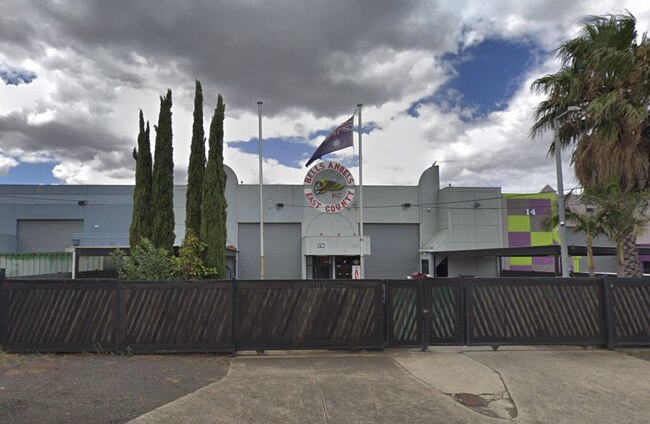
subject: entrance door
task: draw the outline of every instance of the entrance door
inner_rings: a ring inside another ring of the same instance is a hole
[[[359,256],[335,256],[335,279],[352,279],[352,266],[360,264]]]
[[[313,279],[332,279],[332,256],[311,256],[313,269],[312,276]]]
[[[307,276],[311,275],[311,279],[352,279],[352,265],[359,265],[360,261],[359,256],[307,256]]]

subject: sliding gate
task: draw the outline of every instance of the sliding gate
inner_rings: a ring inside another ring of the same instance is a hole
[[[482,345],[543,344],[604,345],[609,347],[625,345],[650,345],[650,283],[649,279],[572,278],[466,278],[465,277],[400,281],[394,280],[385,281],[387,347],[420,346],[424,349],[430,344]]]

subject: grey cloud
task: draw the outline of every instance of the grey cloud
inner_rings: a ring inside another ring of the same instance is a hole
[[[89,161],[97,156],[103,161],[110,165],[107,169],[117,166],[123,166],[127,153],[122,153],[122,160],[115,160],[111,154],[116,151],[130,152],[131,140],[124,140],[102,131],[98,131],[96,126],[89,122],[74,126],[58,121],[53,121],[38,125],[30,125],[24,115],[17,113],[13,113],[7,116],[0,116],[0,142],[3,149],[30,152],[46,149],[53,155],[83,161]]]
[[[138,1],[116,0],[87,2],[77,7],[83,11],[83,19],[61,25],[59,30],[77,50],[104,49],[110,54],[132,50],[145,57],[154,65],[164,68],[166,62],[176,61],[188,75],[202,79],[207,87],[222,92],[232,107],[254,109],[256,100],[262,99],[270,106],[267,110],[280,112],[293,107],[309,110],[318,115],[334,115],[331,104],[378,104],[399,99],[410,82],[405,75],[400,86],[385,87],[376,81],[355,79],[354,75],[342,82],[333,81],[332,76],[374,65],[361,60],[370,49],[385,47],[396,49],[417,48],[428,50],[434,55],[454,46],[453,35],[459,29],[452,19],[438,19],[435,28],[423,13],[431,14],[420,1],[384,1],[368,0],[352,2],[341,0],[310,4],[298,1],[263,2],[201,1],[188,2],[168,1]],[[343,70],[333,54],[346,56],[352,64]],[[69,2],[69,8],[74,9],[76,3]]]
[[[437,60],[444,52],[457,50],[466,30],[478,27],[489,35],[505,35],[504,16],[521,16],[532,25],[521,30],[536,34],[563,28],[574,23],[575,10],[586,7],[584,1],[573,1],[571,16],[563,16],[561,22],[554,22],[560,0],[553,0],[538,10],[524,2],[505,1],[500,5],[478,5],[459,0],[452,4],[427,0],[333,0],[317,2],[291,0],[138,0],[0,0],[0,54],[17,62],[30,58],[49,71],[56,89],[31,110],[55,110],[57,121],[29,126],[23,112],[0,117],[0,147],[31,152],[47,150],[57,157],[83,161],[100,158],[100,170],[126,176],[131,166],[130,152],[135,141],[112,136],[104,118],[114,112],[117,87],[131,87],[143,91],[161,93],[169,86],[174,90],[175,106],[181,104],[191,111],[191,93],[194,77],[202,80],[206,96],[205,115],[210,116],[214,103],[207,104],[217,91],[224,95],[229,111],[256,110],[256,100],[264,100],[264,115],[290,114],[296,111],[308,111],[318,117],[340,115],[342,110],[361,102],[368,106],[379,106],[390,101],[403,101],[404,95],[419,90],[421,83],[401,68],[394,79],[383,75],[360,78],[361,72],[391,59],[392,51],[417,50]],[[426,141],[443,145],[457,139],[466,127],[454,120],[452,128],[440,121],[440,129]],[[519,148],[513,153],[483,159],[472,165],[480,169],[492,161],[506,159],[519,167],[521,163]],[[373,51],[381,51],[383,56],[365,59]],[[59,49],[56,55],[46,55],[47,47]],[[452,70],[441,66],[441,76],[447,75]],[[451,116],[464,111],[444,110]],[[180,168],[176,177],[185,177]],[[424,91],[420,97],[432,94]]]

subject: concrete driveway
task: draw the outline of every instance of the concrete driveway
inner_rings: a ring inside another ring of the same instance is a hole
[[[650,391],[650,362],[618,352],[577,348],[502,348],[495,352],[488,348],[436,348],[426,353],[404,350],[359,354],[324,352],[302,353],[274,353],[256,356],[237,356],[225,378],[134,419],[133,423],[313,422],[318,423],[495,423],[504,422],[527,423],[634,423],[647,422],[650,412],[647,396]]]

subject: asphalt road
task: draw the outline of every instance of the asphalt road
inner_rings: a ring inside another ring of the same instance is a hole
[[[160,355],[126,356],[89,354],[67,355],[20,355],[0,353],[0,423],[122,423],[221,379],[226,375],[231,357],[208,355]]]

